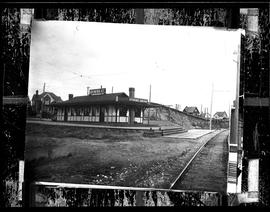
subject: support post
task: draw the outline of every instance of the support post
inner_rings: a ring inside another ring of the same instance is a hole
[[[117,117],[118,111],[118,107],[115,107],[115,114],[116,112],[115,119],[116,117],[115,123],[117,123]]]
[[[145,206],[143,197],[145,192],[143,191],[136,191],[136,198],[135,196],[136,200],[136,206]]]
[[[150,107],[148,109],[148,126],[150,123]],[[150,87],[149,98],[149,104],[150,106],[151,99],[151,85],[150,83]]]

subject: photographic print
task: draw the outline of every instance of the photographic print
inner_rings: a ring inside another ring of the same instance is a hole
[[[29,168],[27,174],[33,181],[127,187],[184,190],[200,190],[226,193],[228,188],[227,180],[229,153],[228,144],[230,137],[230,128],[232,113],[237,106],[239,67],[241,31],[222,28],[186,26],[173,26],[103,23],[71,21],[36,21],[32,23],[31,36],[29,81],[28,94],[31,104],[26,123],[26,143],[25,160]],[[229,188],[235,192],[234,188]]]

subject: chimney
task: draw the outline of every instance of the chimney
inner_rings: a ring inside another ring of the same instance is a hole
[[[131,98],[135,98],[135,88],[130,87],[129,90],[129,97]]]
[[[36,90],[36,94],[38,97],[38,90]]]
[[[71,100],[73,98],[73,94],[69,94],[68,96],[68,100]]]

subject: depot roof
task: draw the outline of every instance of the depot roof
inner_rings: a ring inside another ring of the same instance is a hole
[[[101,105],[112,104],[117,105],[115,104],[131,106],[153,107],[154,105],[148,103],[148,101],[144,99],[136,98],[131,98],[123,92],[121,93],[114,93],[98,95],[78,96],[66,101],[61,102],[53,103],[51,105],[56,107],[67,106],[75,106],[96,105]]]

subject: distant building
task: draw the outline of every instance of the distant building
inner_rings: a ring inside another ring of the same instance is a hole
[[[181,107],[180,104],[176,104],[175,107],[175,109],[180,111]]]
[[[36,94],[33,95],[32,100],[32,106],[31,104],[32,110],[33,112],[38,115],[38,114],[45,113],[51,113],[52,111],[50,106],[52,103],[61,102],[63,102],[62,101],[61,97],[55,95],[54,93],[50,92],[44,92],[39,95],[38,92],[38,90],[36,90]]]
[[[226,112],[224,111],[222,112],[216,112],[213,117],[215,119],[227,119],[228,117]]]
[[[101,88],[99,89],[93,89],[89,91],[89,95],[83,96],[73,97],[73,95],[69,94],[69,100],[52,104],[53,109],[55,115],[54,120],[58,121],[87,122],[116,123],[126,123],[130,124],[137,123],[143,123],[144,114],[144,110],[149,107],[152,107],[146,99],[135,98],[135,88],[129,88],[129,96],[123,92],[119,93],[114,93],[106,94],[106,88]]]
[[[194,106],[190,107],[186,106],[183,111],[184,112],[194,115],[198,116],[200,113],[197,107],[192,107]]]
[[[205,112],[206,113],[201,113],[201,115],[200,116],[207,119],[210,119],[211,115],[209,113]]]

